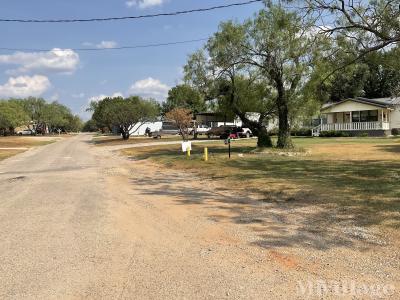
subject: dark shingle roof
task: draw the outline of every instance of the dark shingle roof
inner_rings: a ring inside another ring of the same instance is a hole
[[[372,99],[360,97],[355,97],[357,98],[350,98],[343,100],[339,102],[331,103],[327,103],[322,106],[322,109],[326,109],[326,108],[340,104],[347,101],[351,101],[369,104],[381,107],[390,108],[397,105],[400,105],[400,97],[398,97],[376,98]]]
[[[390,106],[395,105],[399,105],[400,103],[400,97],[395,97],[377,98],[371,99],[360,97],[355,98],[355,99],[367,102],[374,104],[381,104]]]

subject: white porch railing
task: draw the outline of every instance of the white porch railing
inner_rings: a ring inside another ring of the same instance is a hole
[[[389,130],[390,127],[388,122],[355,122],[351,123],[340,123],[322,124],[321,127],[321,131],[347,131],[368,130]]]

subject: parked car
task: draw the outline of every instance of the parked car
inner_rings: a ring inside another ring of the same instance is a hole
[[[237,133],[238,137],[245,138],[249,138],[253,136],[253,135],[252,131],[248,128],[244,128],[242,127]]]
[[[220,125],[222,126],[212,128],[206,133],[208,137],[209,138],[213,137],[226,138],[230,133],[238,127],[234,126],[228,126]]]
[[[26,130],[21,130],[17,132],[17,135],[24,136],[31,135],[35,135],[35,131],[30,129],[24,129]]]
[[[162,128],[159,130],[151,133],[151,136],[154,138],[161,138],[162,136],[173,135],[179,135],[180,133],[180,131],[178,127],[172,122],[163,122],[162,124]]]
[[[236,139],[240,138],[240,136],[241,128],[236,127],[232,127],[232,128],[226,130],[220,137],[221,139],[225,139],[229,138],[232,139]]]

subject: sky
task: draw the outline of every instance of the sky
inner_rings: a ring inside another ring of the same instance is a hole
[[[43,23],[39,24],[25,23],[1,23],[0,30],[1,41],[0,47],[18,49],[52,49],[46,52],[0,50],[0,99],[32,96],[45,98],[48,102],[57,101],[66,105],[75,113],[87,120],[91,116],[85,111],[89,102],[107,96],[121,96],[137,95],[154,98],[160,102],[164,101],[170,88],[181,82],[183,76],[182,69],[189,55],[203,46],[204,42],[150,48],[85,52],[70,50],[80,48],[104,48],[162,43],[207,38],[217,30],[220,22],[232,19],[240,21],[248,18],[262,8],[261,2],[248,5],[194,14],[146,19],[87,23]],[[240,0],[86,0],[15,0],[1,2],[0,18],[41,19],[86,18],[142,15],[207,7],[245,1]]]

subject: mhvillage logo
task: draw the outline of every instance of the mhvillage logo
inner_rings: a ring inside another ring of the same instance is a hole
[[[297,281],[297,294],[303,296],[328,296],[328,295],[340,297],[352,296],[378,298],[382,298],[394,295],[395,291],[395,286],[392,284],[372,283],[362,282],[351,280],[310,280],[306,281]]]

